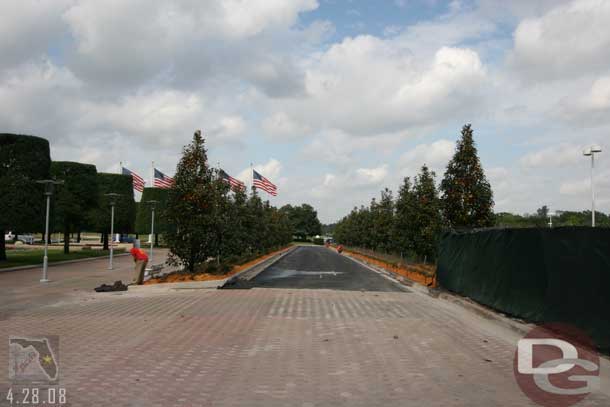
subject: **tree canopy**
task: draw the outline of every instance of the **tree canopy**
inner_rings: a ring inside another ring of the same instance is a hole
[[[82,231],[87,220],[87,214],[96,209],[99,202],[98,184],[97,171],[94,165],[71,162],[54,162],[51,163],[51,176],[56,179],[65,181],[63,185],[58,186],[56,191],[53,208],[53,216],[55,229],[64,233],[64,252],[69,254],[69,246],[70,242],[69,235],[72,232],[77,232]]]
[[[212,258],[219,262],[226,259],[262,253],[290,242],[292,237],[292,228],[287,216],[260,199],[254,189],[249,197],[242,191],[231,192],[229,184],[219,176],[219,172],[209,166],[205,141],[200,132],[196,131],[191,143],[184,148],[182,157],[177,167],[174,186],[169,192],[165,214],[169,227],[165,239],[170,248],[170,262],[177,265],[182,265],[190,272],[196,271],[197,267]]]
[[[35,232],[44,230],[45,202],[43,186],[36,183],[37,180],[50,179],[50,155],[49,144],[46,139],[27,135],[5,134],[0,134],[0,197],[0,252],[0,260],[6,260],[4,236],[4,231],[23,232]]]
[[[468,124],[463,126],[460,140],[458,140],[455,153],[448,165],[440,187],[442,194],[442,201],[444,216],[449,226],[455,229],[488,227],[494,224],[493,207],[494,203],[491,187],[486,178],[478,157],[471,126]]]
[[[310,205],[305,203],[299,206],[285,205],[279,210],[289,219],[296,236],[303,238],[310,236],[320,235],[322,232],[322,225],[318,218],[316,210]]]

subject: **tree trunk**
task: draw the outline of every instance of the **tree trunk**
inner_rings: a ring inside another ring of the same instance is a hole
[[[68,231],[64,231],[64,254],[69,254],[70,248],[70,234]]]
[[[79,230],[77,234],[77,243],[81,243],[81,231]]]
[[[158,246],[159,245],[159,241],[158,239],[159,235],[160,234],[156,233],[155,234],[154,246]]]
[[[5,236],[5,232],[4,230],[0,230],[1,235],[0,238],[0,261],[5,261],[7,260],[6,253]]]
[[[103,233],[103,237],[102,235],[103,241],[103,250],[109,250],[108,240],[109,234],[107,233]]]
[[[104,233],[101,233],[100,236],[100,243],[104,243]]]
[[[136,233],[135,235],[135,239],[139,239],[139,234]]]

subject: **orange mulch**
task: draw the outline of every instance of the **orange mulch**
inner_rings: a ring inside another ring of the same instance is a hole
[[[143,285],[147,285],[167,283],[201,281],[223,280],[241,271],[258,263],[284,251],[288,250],[288,248],[284,248],[265,255],[243,264],[233,266],[232,270],[227,273],[223,274],[197,273],[199,274],[178,273],[174,272],[161,277],[148,280],[143,283]]]
[[[342,250],[348,253],[352,256],[365,261],[366,262],[382,268],[391,272],[398,274],[423,285],[430,287],[437,287],[436,274],[436,270],[434,266],[420,264],[414,265],[395,264],[387,262],[355,252],[344,249]]]

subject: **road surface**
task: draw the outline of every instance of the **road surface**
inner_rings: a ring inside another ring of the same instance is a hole
[[[406,287],[397,284],[374,272],[362,265],[325,247],[309,246],[303,246],[297,248],[279,261],[258,275],[253,281],[255,287],[276,288],[300,288],[369,291],[402,292],[409,291]]]
[[[58,361],[61,388],[65,388],[70,406],[302,406],[535,406],[518,388],[513,375],[514,350],[520,335],[494,319],[488,319],[451,302],[427,296],[412,288],[408,293],[388,285],[377,275],[324,248],[304,248],[289,256],[260,277],[260,286],[249,290],[185,289],[141,287],[124,293],[84,293],[68,295],[90,275],[92,286],[98,282],[106,264],[94,262],[78,273],[72,264],[70,272],[54,271],[55,277],[70,278],[59,301],[54,301],[62,286],[61,281],[47,287],[27,286],[38,301],[28,303],[26,297],[12,297],[10,311],[0,318],[0,342],[8,343],[8,336],[58,335],[60,346]],[[10,385],[7,377],[8,345],[0,346],[0,406],[6,405],[5,394]],[[609,406],[609,398],[596,392],[580,406]],[[5,289],[19,279],[8,273],[0,274],[0,291]],[[274,278],[284,270],[305,271],[297,276]],[[607,363],[603,368],[602,388],[610,388]],[[316,271],[342,272],[336,276],[329,274],[311,278]],[[366,280],[374,291],[361,291]],[[128,259],[118,261],[127,267]],[[13,306],[21,298],[20,307]]]

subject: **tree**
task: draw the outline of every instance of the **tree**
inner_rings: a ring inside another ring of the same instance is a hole
[[[53,215],[54,222],[56,229],[63,232],[64,240],[64,253],[68,254],[70,245],[70,233],[81,231],[86,221],[87,213],[96,208],[98,203],[97,169],[94,165],[71,162],[51,162],[51,174],[53,178],[64,181],[64,184],[57,187]]]
[[[412,189],[411,181],[409,177],[405,177],[399,191],[395,206],[396,210],[394,228],[394,238],[397,250],[401,253],[409,253],[415,251],[414,242],[414,221],[416,214],[416,210],[415,195]]]
[[[485,176],[477,154],[472,132],[471,125],[468,124],[462,127],[461,138],[457,143],[456,151],[448,166],[441,184],[442,200],[444,215],[450,227],[454,229],[488,227],[494,224],[493,204],[494,205],[491,187]]]
[[[158,238],[159,234],[165,234],[168,229],[168,223],[165,215],[165,211],[169,194],[169,190],[160,188],[144,188],[143,194],[139,204],[137,206],[137,212],[135,224],[135,232],[139,234],[151,234],[151,224],[152,208],[148,201],[158,201],[155,205],[155,223],[154,227],[155,235],[155,245],[158,245]]]
[[[108,237],[111,227],[111,210],[109,197],[105,194],[114,193],[119,194],[115,201],[114,233],[129,233],[134,230],[136,213],[136,206],[133,191],[133,183],[131,175],[127,175],[106,173],[97,173],[98,193],[98,205],[90,214],[91,218],[90,223],[96,231],[102,233],[104,246],[104,250],[108,250]]]
[[[295,234],[297,236],[304,239],[309,236],[314,236],[322,234],[322,225],[317,216],[317,211],[310,205],[305,203],[299,206],[286,205],[279,209],[289,219]]]
[[[170,263],[177,265],[182,264],[189,272],[194,272],[197,264],[204,262],[207,258],[216,256],[216,238],[214,214],[214,200],[216,192],[212,189],[213,171],[208,164],[205,143],[200,131],[196,131],[190,144],[184,147],[182,157],[177,166],[174,185],[169,194],[166,211],[167,221],[173,226],[166,235],[166,240],[170,250]]]
[[[431,259],[436,258],[438,240],[443,227],[441,205],[435,184],[435,173],[430,171],[425,164],[421,169],[420,174],[415,178],[413,188],[414,201],[413,222],[413,247],[416,254],[420,257]]]
[[[381,198],[378,204],[373,198],[370,209],[372,221],[372,229],[370,232],[372,235],[372,240],[371,244],[373,248],[387,252],[391,251],[394,246],[393,236],[394,212],[394,205],[392,193],[387,187],[381,193]]]
[[[35,232],[43,230],[45,211],[43,191],[43,187],[35,182],[37,180],[48,179],[50,175],[50,159],[49,144],[47,140],[33,136],[9,134],[0,134],[0,195],[3,199],[0,199],[0,261],[6,260],[5,241],[5,232],[9,231],[18,232]]]

